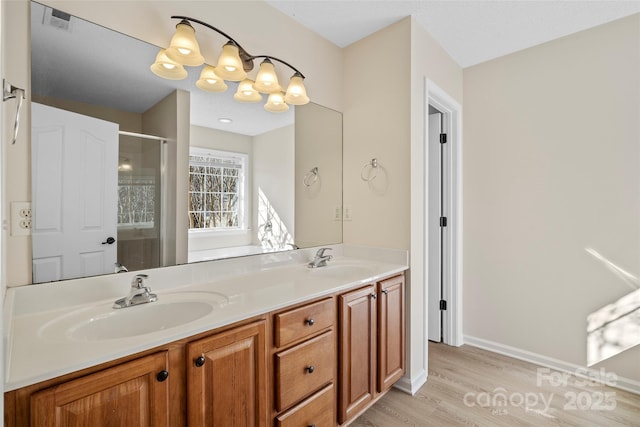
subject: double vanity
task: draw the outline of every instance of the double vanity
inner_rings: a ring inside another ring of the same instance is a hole
[[[340,245],[331,246],[332,260],[309,266],[318,248],[179,266],[141,272],[146,278],[129,273],[9,289],[5,305],[6,354],[5,419],[6,426],[53,425],[182,426],[186,425],[325,426],[346,425],[387,391],[404,373],[404,272],[407,268],[407,252]],[[114,308],[115,301],[145,292],[157,294],[157,301]]]

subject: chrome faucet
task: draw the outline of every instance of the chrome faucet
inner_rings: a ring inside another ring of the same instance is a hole
[[[128,269],[123,265],[119,262],[115,262],[114,267],[115,265],[114,271],[117,275],[117,273],[128,272]]]
[[[132,306],[156,301],[158,298],[156,294],[151,293],[151,288],[145,285],[144,280],[149,277],[145,274],[136,274],[132,280],[130,292],[128,296],[119,299],[114,302],[113,308],[116,309],[124,308]]]
[[[329,250],[333,250],[330,248],[320,248],[315,255],[314,259],[310,262],[308,263],[308,267],[311,268],[315,268],[322,267],[326,266],[327,262],[332,259],[332,255],[324,255],[325,251]]]

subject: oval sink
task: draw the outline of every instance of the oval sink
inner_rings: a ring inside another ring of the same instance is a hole
[[[169,329],[195,321],[209,314],[215,309],[228,304],[228,299],[224,296],[211,293],[160,294],[158,301],[120,309],[114,309],[108,304],[79,309],[55,319],[44,325],[39,332],[41,336],[53,339],[69,339],[77,341],[95,341],[117,339],[137,336]]]

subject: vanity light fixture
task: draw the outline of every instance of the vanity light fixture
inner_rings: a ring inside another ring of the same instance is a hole
[[[187,73],[183,66],[199,66],[205,63],[191,23],[197,23],[218,33],[229,40],[223,45],[222,52],[215,66],[205,65],[196,84],[202,90],[212,92],[224,92],[227,88],[225,81],[240,82],[233,98],[240,102],[260,102],[263,98],[261,93],[269,95],[264,108],[271,112],[287,111],[290,105],[304,105],[310,101],[303,83],[304,75],[290,64],[278,58],[268,55],[251,55],[232,38],[220,30],[200,20],[183,16],[172,16],[171,19],[180,19],[169,47],[158,52],[155,63],[150,67],[153,73],[163,78],[177,80],[186,78]],[[284,65],[294,71],[286,91],[279,84],[273,61]],[[255,59],[263,59],[254,80],[248,78],[247,73],[253,70]]]

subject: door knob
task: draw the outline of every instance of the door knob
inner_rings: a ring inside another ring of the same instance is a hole
[[[116,242],[116,239],[112,237],[109,237],[105,240],[107,241],[102,242],[103,245],[108,244],[110,245]]]

